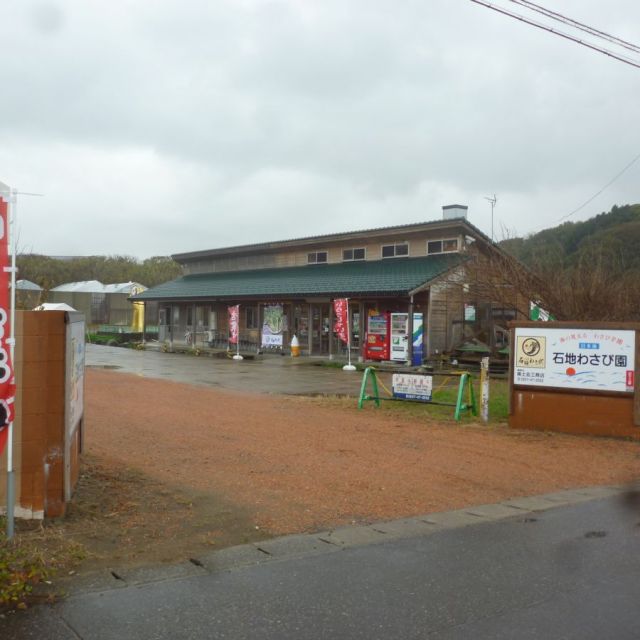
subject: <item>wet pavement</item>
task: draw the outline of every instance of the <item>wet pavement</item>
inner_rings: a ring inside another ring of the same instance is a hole
[[[390,523],[369,527],[370,535],[348,540],[329,538],[330,533],[277,539],[256,547],[246,546],[213,553],[196,564],[186,562],[178,572],[165,570],[89,587],[53,607],[36,607],[0,622],[0,636],[20,640],[43,638],[50,640],[164,640],[256,639],[273,640],[385,640],[389,639],[486,640],[567,640],[638,639],[640,626],[640,538],[637,533],[637,513],[623,508],[618,494],[611,497],[532,512],[533,504],[505,516],[484,506],[487,521],[474,508],[465,522],[448,514],[450,526],[426,519],[402,523],[408,536],[388,534]]]
[[[104,368],[145,377],[246,392],[294,395],[358,396],[362,379],[362,371],[344,371],[340,368],[322,366],[320,359],[317,366],[310,365],[308,359],[293,359],[289,356],[267,354],[236,362],[229,358],[190,355],[147,350],[138,350],[87,344],[86,363],[88,367]],[[385,374],[382,378],[386,385],[389,374]]]

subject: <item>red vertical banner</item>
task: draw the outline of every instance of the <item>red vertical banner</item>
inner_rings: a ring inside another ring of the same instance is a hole
[[[348,343],[348,303],[346,298],[342,298],[340,299],[335,299],[333,303],[334,307],[335,317],[334,330],[337,335],[344,343]]]
[[[9,228],[8,221],[8,204],[0,195],[0,455],[4,451],[9,433],[9,423],[13,421],[14,398],[15,392],[15,382],[13,368],[10,355],[10,348],[7,342],[10,337],[10,290],[9,269],[10,265],[8,235]]]
[[[228,307],[229,321],[229,344],[237,344],[239,337],[239,314],[240,304]]]

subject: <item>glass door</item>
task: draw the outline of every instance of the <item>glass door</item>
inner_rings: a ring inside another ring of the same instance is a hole
[[[331,329],[330,322],[330,304],[311,304],[311,355],[328,355],[329,351],[329,338]]]
[[[298,339],[301,350],[307,352],[309,348],[309,331],[308,304],[295,304],[293,308],[293,320],[294,324],[293,331],[297,338]]]
[[[315,304],[311,304],[311,316],[310,320],[311,330],[311,351],[310,355],[320,355],[321,351],[322,320],[321,317],[321,305]]]

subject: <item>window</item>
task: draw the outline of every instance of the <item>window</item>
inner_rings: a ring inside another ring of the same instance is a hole
[[[447,239],[431,241],[427,241],[427,254],[434,254],[454,252],[458,251],[458,242],[457,237],[453,239]]]
[[[245,325],[246,329],[258,329],[258,315],[257,311],[258,311],[256,307],[245,307]]]
[[[196,313],[195,317],[197,326],[199,330],[203,329],[205,316],[208,311],[208,307],[199,305],[196,305]]]
[[[171,321],[170,319],[171,311],[171,307],[159,307],[159,319],[158,321],[159,325],[165,326],[169,325]]]
[[[343,249],[343,261],[352,261],[365,260],[365,248],[353,248],[349,249]]]
[[[308,253],[308,264],[314,264],[327,263],[327,251],[320,251]]]
[[[407,256],[409,255],[409,248],[408,243],[404,242],[405,243],[399,243],[388,245],[382,245],[382,258],[387,258]]]
[[[108,321],[107,303],[106,294],[100,293],[91,293],[91,322],[95,324],[102,324]]]
[[[517,320],[517,313],[516,309],[512,308],[500,308],[492,307],[491,312],[493,319],[504,326],[506,326],[507,322]]]

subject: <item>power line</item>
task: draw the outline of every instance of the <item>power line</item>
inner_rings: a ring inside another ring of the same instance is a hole
[[[640,47],[627,41],[597,29],[564,15],[546,8],[527,0],[509,0],[514,3],[551,18],[562,23],[608,41],[616,45],[627,49],[636,53],[640,53]]]
[[[640,69],[640,62],[631,59],[573,36],[526,17],[490,3],[483,0],[469,0],[472,2],[508,16],[530,25],[571,41],[608,56],[629,65]]]
[[[632,165],[640,159],[640,154],[639,154],[630,162],[603,187],[596,193],[581,205],[569,213],[559,219],[559,222],[565,220],[573,215],[579,211],[591,202],[622,176]]]
[[[622,47],[635,53],[640,53],[640,47],[632,43],[597,29],[564,15],[541,6],[529,0],[508,0],[513,3],[543,15],[571,27],[587,33],[592,36],[603,39],[617,46]],[[640,62],[581,39],[553,28],[547,25],[483,0],[470,0],[475,3],[561,37],[569,40],[632,66],[640,69]],[[569,213],[559,218],[559,222],[566,220],[589,204],[615,182],[640,159],[639,153],[619,172],[597,192],[578,207]]]

